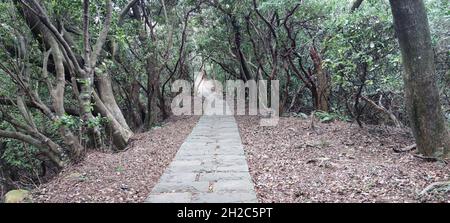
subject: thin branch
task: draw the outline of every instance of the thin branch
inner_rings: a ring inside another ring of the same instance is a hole
[[[126,16],[129,12],[132,7],[140,1],[138,0],[131,0],[122,10],[120,14],[118,24],[121,25],[122,25],[124,20]],[[135,11],[134,13],[136,13]]]
[[[0,129],[0,137],[7,138],[15,139],[21,141],[35,146],[39,148],[42,148],[46,146],[40,141],[41,140],[36,139],[31,136],[18,132],[14,132],[3,130]]]
[[[65,57],[67,56],[66,60],[69,61],[69,65],[74,67],[77,73],[78,72],[82,72],[82,70],[79,63],[78,62],[74,53],[69,45],[58,31],[54,25],[53,25],[43,9],[36,0],[29,0],[36,6],[37,10],[37,11],[23,0],[19,0],[22,5],[24,6],[40,19],[41,21],[50,31],[62,46],[66,52]]]
[[[94,47],[93,53],[91,56],[91,67],[95,67],[98,61],[98,56],[99,56],[104,44],[105,44],[111,25],[112,9],[112,1],[110,0],[106,0],[106,9],[107,9],[104,23],[103,28],[98,38]]]

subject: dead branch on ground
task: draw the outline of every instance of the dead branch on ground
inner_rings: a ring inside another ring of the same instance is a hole
[[[393,148],[394,152],[399,153],[408,152],[416,149],[416,144],[414,144],[403,148],[397,149],[399,148]]]

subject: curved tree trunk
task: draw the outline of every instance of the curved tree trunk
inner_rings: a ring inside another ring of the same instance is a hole
[[[434,62],[434,57],[426,9],[422,0],[390,0],[391,5],[394,18],[395,28],[399,41],[402,54],[404,69],[405,69],[404,76],[406,105],[408,112],[411,128],[416,140],[417,147],[419,152],[427,156],[442,156],[450,151],[450,135],[445,123],[445,119],[442,110],[436,80],[436,72]]]
[[[112,140],[115,147],[119,150],[125,149],[126,145],[127,145],[128,141],[133,134],[133,132],[128,128],[124,128],[116,118],[115,116],[107,107],[103,102],[97,93],[94,90],[93,96],[95,103],[96,110],[98,110],[102,116],[107,118],[108,120],[107,126],[109,130],[112,134]]]
[[[120,124],[123,128],[129,131],[131,131],[130,127],[129,127],[123,114],[115,99],[112,87],[111,77],[107,74],[99,74],[101,75],[97,75],[96,80],[97,81],[96,85],[99,95],[100,99],[104,102],[103,103],[108,109],[114,117]]]
[[[53,111],[42,104],[39,98],[34,98],[32,104],[36,105],[38,103],[37,107],[50,119],[54,121],[65,114],[64,103],[65,77],[65,69],[62,51],[57,41],[50,33],[47,27],[40,21],[38,17],[18,3],[17,8],[20,14],[24,19],[34,35],[37,38],[44,44],[46,49],[42,50],[50,50],[44,59],[43,68],[43,76],[47,84],[48,89],[50,93],[52,103]],[[71,158],[74,160],[79,160],[83,153],[84,149],[79,140],[70,130],[63,126],[59,127],[59,133],[64,141],[64,142],[70,149]],[[47,74],[48,56],[52,55],[54,67],[55,77],[54,84],[49,81]],[[49,148],[56,147],[54,144],[53,146],[49,146]]]
[[[28,5],[22,1],[17,1],[17,8],[26,21],[36,38],[40,39],[45,45],[47,49],[51,48],[54,49],[52,54],[55,65],[56,80],[57,80],[55,89],[51,90],[55,112],[56,114],[48,114],[47,116],[55,116],[56,119],[64,114],[64,89],[65,85],[64,72],[70,73],[73,79],[77,78],[78,84],[73,84],[75,94],[78,98],[81,117],[86,123],[93,118],[92,109],[92,96],[94,96],[95,106],[101,114],[109,119],[108,126],[113,133],[113,141],[119,149],[124,148],[130,137],[133,134],[127,124],[113,96],[111,82],[108,76],[99,79],[99,92],[101,92],[101,96],[96,95],[93,78],[96,65],[104,44],[106,40],[111,23],[112,3],[110,0],[106,1],[107,12],[103,27],[94,46],[90,46],[89,23],[90,18],[89,9],[89,1],[84,1],[83,24],[83,32],[84,48],[81,52],[84,52],[84,58],[74,52],[79,52],[81,51],[73,49],[74,45],[69,45],[53,24],[37,1],[33,0]],[[66,144],[77,147],[73,151],[75,157],[81,157],[84,150],[79,141],[70,131],[65,130],[61,132],[65,138]],[[96,146],[100,146],[101,134],[98,127],[87,127]],[[68,64],[68,70],[64,71],[64,64]],[[32,10],[36,11],[41,15],[37,16]],[[76,58],[83,58],[85,61],[80,61]],[[50,90],[53,85],[47,84]],[[53,113],[47,109],[49,113]]]
[[[53,89],[51,83],[48,84],[50,94],[52,98],[52,103],[57,117],[62,117],[65,113],[64,103],[65,81],[65,73],[62,53],[58,45],[54,39],[51,43],[52,47],[51,49],[55,66],[56,80],[55,78],[56,84]],[[72,148],[71,152],[74,160],[78,160],[82,157],[84,149],[79,140],[72,132],[63,126],[61,126],[59,130],[61,135],[63,136],[64,142]]]

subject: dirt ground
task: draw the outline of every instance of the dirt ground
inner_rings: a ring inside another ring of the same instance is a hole
[[[343,122],[323,123],[315,123],[315,131],[310,129],[310,121],[292,117],[281,118],[278,127],[260,127],[257,117],[242,116],[237,118],[241,136],[247,155],[250,171],[254,181],[259,201],[268,203],[273,202],[450,202],[450,187],[433,190],[423,195],[419,195],[423,189],[434,182],[450,180],[450,166],[444,162],[428,162],[414,156],[414,151],[403,153],[394,153],[394,148],[400,149],[413,144],[413,139],[407,130],[376,126],[366,126],[363,130],[357,125]]]
[[[172,117],[161,128],[157,128],[145,133],[139,134],[134,137],[127,150],[120,153],[111,154],[99,152],[92,152],[88,154],[84,161],[76,165],[70,166],[64,169],[55,179],[33,191],[33,202],[40,202],[62,203],[99,202],[105,203],[128,202],[143,202],[159,179],[166,167],[171,162],[179,148],[198,121],[198,117]]]

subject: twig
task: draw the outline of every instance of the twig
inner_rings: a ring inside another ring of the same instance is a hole
[[[416,149],[416,144],[414,144],[403,148],[397,149],[399,148],[393,148],[394,152],[399,153],[408,152]]]
[[[448,164],[448,162],[446,160],[436,157],[425,156],[420,154],[413,154],[414,157],[421,159],[428,162],[442,162],[446,164]]]
[[[429,185],[418,194],[421,196],[422,196],[431,191],[436,189],[445,187],[449,187],[448,189],[450,190],[450,181],[442,181],[440,182],[436,182]]]

